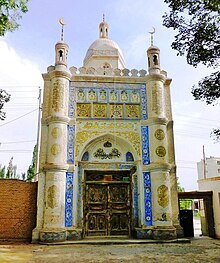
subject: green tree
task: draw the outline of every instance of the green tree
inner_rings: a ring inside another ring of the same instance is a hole
[[[177,176],[177,191],[180,192],[185,192],[185,189],[184,188],[180,186],[179,178]]]
[[[163,16],[163,25],[178,31],[174,41],[171,45],[172,48],[177,51],[177,55],[186,56],[187,63],[195,67],[200,63],[208,67],[217,68],[219,64],[220,52],[220,0],[164,0],[171,9],[170,13]],[[204,101],[208,104],[214,104],[220,97],[220,71],[215,71],[209,76],[205,77],[192,87],[192,94],[195,100],[200,100]],[[220,138],[220,129],[214,129],[212,135]]]
[[[25,13],[28,11],[27,4],[29,0],[0,0],[0,36],[4,36],[7,31],[11,31],[12,32],[19,27],[18,20],[22,17],[21,13]]]
[[[11,179],[13,176],[13,157],[10,158],[12,159],[10,159],[8,167],[7,166],[6,178]]]
[[[32,163],[29,167],[27,171],[27,180],[30,181],[35,177],[36,160],[37,147],[35,144],[33,152]]]
[[[1,167],[1,164],[0,166],[0,178],[5,178],[5,166]]]
[[[6,113],[2,111],[4,104],[10,100],[10,95],[4,90],[0,89],[0,120],[4,120],[6,116],[5,114]]]

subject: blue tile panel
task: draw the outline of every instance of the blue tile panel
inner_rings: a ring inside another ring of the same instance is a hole
[[[65,227],[70,227],[72,226],[73,216],[73,180],[74,176],[73,172],[67,172],[66,175],[66,185],[65,202]]]
[[[137,227],[138,227],[138,187],[137,176],[134,177],[133,192],[133,196],[134,200],[133,198],[134,202],[133,200],[134,210],[134,226]]]
[[[68,116],[71,117],[75,117],[76,105],[76,100],[75,89],[73,87],[69,87],[69,97],[68,112]]]
[[[148,172],[143,172],[144,182],[144,196],[145,214],[145,222],[146,226],[152,226],[152,202],[151,185],[151,180],[150,173]]]
[[[148,118],[147,105],[147,100],[146,89],[146,85],[142,85],[141,92],[141,118],[145,120]]]
[[[67,163],[73,164],[74,162],[74,152],[75,136],[75,125],[72,126],[68,125],[67,128],[68,133],[67,146]]]
[[[148,126],[143,126],[141,127],[142,137],[142,163],[145,165],[150,164],[150,160],[149,143],[149,135]]]

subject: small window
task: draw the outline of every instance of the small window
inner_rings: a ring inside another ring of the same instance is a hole
[[[153,55],[153,59],[154,65],[158,65],[158,59],[157,55]]]
[[[218,173],[220,173],[220,169],[218,169]]]
[[[220,161],[217,161],[217,165],[220,165]]]
[[[82,157],[82,161],[88,161],[89,159],[89,153],[87,152],[85,152]]]
[[[131,152],[127,152],[126,155],[126,161],[129,162],[130,162],[134,161],[134,158]]]

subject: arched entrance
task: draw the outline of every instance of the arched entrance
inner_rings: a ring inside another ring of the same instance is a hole
[[[131,182],[130,175],[129,171],[86,171],[85,175],[84,196],[84,230],[85,236],[106,236],[123,235],[130,236],[131,232]]]
[[[135,156],[134,151],[129,143],[120,138],[110,135],[106,135],[91,141],[84,149],[81,153],[81,160],[79,164],[82,176],[82,199],[83,235],[84,237],[93,236],[131,236],[133,224],[133,216],[134,212],[133,199],[134,193],[133,186],[134,182],[132,174],[137,171],[134,169],[135,163]]]

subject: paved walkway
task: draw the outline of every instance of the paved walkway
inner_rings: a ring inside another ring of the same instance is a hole
[[[0,263],[27,263],[70,263],[74,262],[79,263],[109,263],[118,262],[151,263],[174,263],[178,262],[191,263],[206,263],[211,262],[216,263],[220,263],[220,240],[213,239],[206,237],[202,237],[198,238],[193,238],[190,243],[167,243],[159,244],[155,243],[135,244],[123,244],[105,245],[89,244],[53,245],[25,244],[0,244]]]

